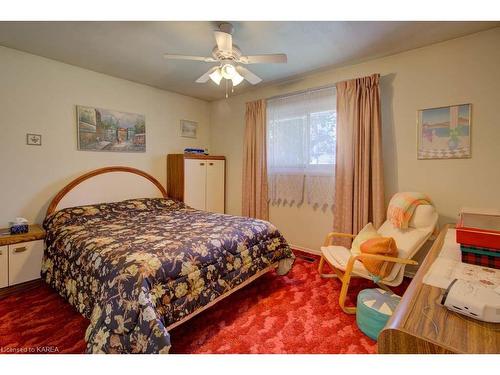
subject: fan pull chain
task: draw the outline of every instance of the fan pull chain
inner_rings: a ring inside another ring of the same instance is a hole
[[[227,100],[228,96],[228,81],[226,78],[225,83],[225,97]]]

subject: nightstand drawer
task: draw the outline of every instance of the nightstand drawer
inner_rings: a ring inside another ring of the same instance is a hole
[[[35,240],[37,241],[24,242],[12,245],[9,245],[9,253],[8,257],[9,269],[9,286],[40,278],[41,265],[44,247],[44,240]]]
[[[0,246],[0,288],[7,287],[8,285],[8,246]]]

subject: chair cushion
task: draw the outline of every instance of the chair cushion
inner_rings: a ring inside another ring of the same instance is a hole
[[[325,247],[321,247],[322,254],[330,264],[340,270],[345,271],[348,261],[352,254],[348,249],[342,246],[336,246],[332,245]],[[403,278],[403,273],[398,271],[402,270],[402,264],[395,264],[390,274],[382,280],[383,283],[388,285],[395,286],[399,285]],[[368,280],[373,280],[373,276],[359,260],[356,260],[353,267],[353,273]]]
[[[390,237],[394,238],[398,248],[400,258],[410,259],[427,239],[432,234],[432,230],[417,229],[415,228],[401,229],[394,227],[389,221],[385,221],[379,229],[380,234],[385,237]]]
[[[411,259],[433,232],[437,223],[438,215],[435,209],[432,205],[418,205],[415,210],[411,220],[410,220],[408,229],[401,229],[394,227],[387,219],[377,231],[373,227],[370,223],[366,225],[354,240],[350,251],[344,247],[338,246],[330,246],[321,248],[323,256],[335,267],[344,271],[348,261],[351,255],[358,255],[362,252],[359,247],[364,241],[378,236],[387,237],[392,237],[395,241],[398,248],[398,258]],[[384,284],[395,286],[400,284],[404,275],[404,267],[400,264],[395,264],[389,274],[382,280]],[[353,272],[357,275],[368,279],[372,279],[372,275],[366,269],[361,262],[356,261],[353,268]],[[364,231],[368,232],[360,236]],[[378,235],[374,235],[374,230]]]
[[[348,249],[342,246],[336,246],[333,245],[325,247],[321,247],[322,254],[330,264],[344,272],[348,261],[352,254]],[[355,273],[368,279],[372,279],[369,273],[360,261],[356,260],[354,264],[353,269]]]
[[[361,252],[360,247],[363,242],[367,240],[372,238],[381,237],[380,235],[375,228],[374,228],[372,223],[368,223],[358,234],[354,239],[351,246],[351,253],[354,255],[359,255]]]
[[[388,256],[393,257],[398,257],[398,249],[395,240],[391,237],[379,237],[370,239],[362,243],[361,250],[362,255],[365,254],[371,254]],[[372,274],[376,275],[384,279],[391,271],[395,263],[367,258],[362,258],[361,260],[366,269]]]

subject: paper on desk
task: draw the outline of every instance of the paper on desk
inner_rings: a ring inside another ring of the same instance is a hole
[[[448,287],[451,282],[455,279],[463,280],[481,284],[482,286],[494,289],[500,287],[500,270],[463,263],[453,259],[442,257],[438,257],[434,262],[422,280],[426,284],[444,289]]]
[[[461,261],[461,256],[460,245],[456,241],[456,230],[452,228],[447,231],[441,250],[438,257],[453,259],[451,260]]]

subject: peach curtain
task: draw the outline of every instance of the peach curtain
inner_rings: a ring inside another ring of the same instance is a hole
[[[245,113],[246,125],[243,152],[243,178],[242,209],[242,215],[260,219],[268,220],[268,192],[266,144],[266,104],[265,100],[257,100],[257,101],[246,103],[246,115]]]
[[[381,115],[380,108],[379,73],[367,77],[341,82],[336,85],[337,91],[337,130],[336,173],[334,207],[334,231],[357,234],[368,222],[372,222],[377,229],[385,220],[381,130]]]

